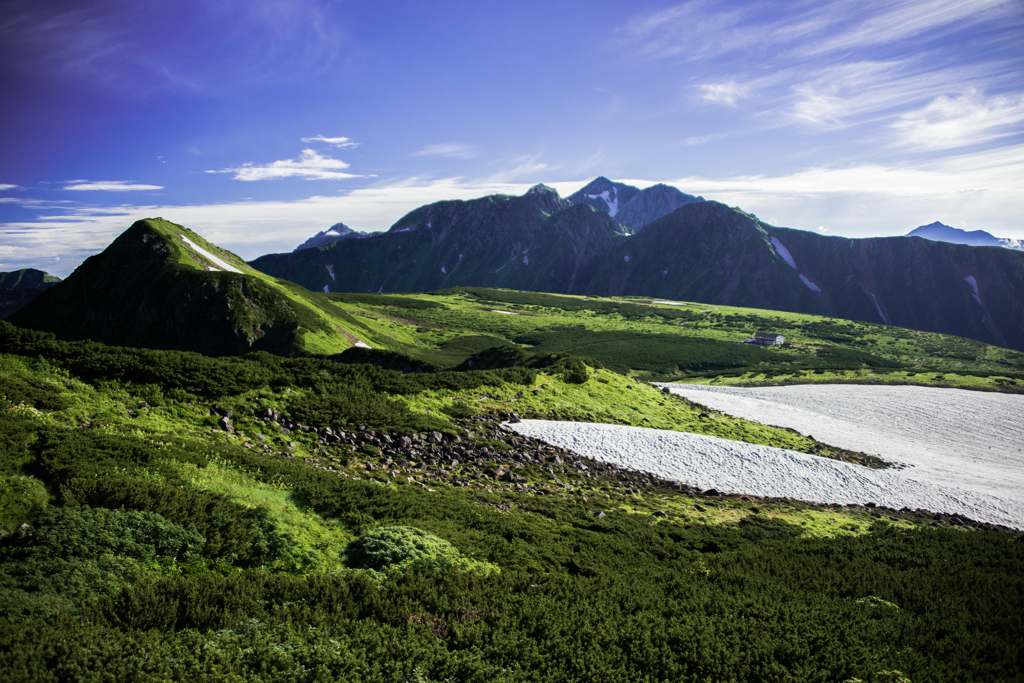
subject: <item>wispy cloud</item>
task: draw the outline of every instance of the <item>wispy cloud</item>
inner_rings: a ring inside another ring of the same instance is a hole
[[[476,148],[470,145],[459,143],[441,143],[439,144],[431,144],[415,152],[412,156],[437,156],[464,159],[468,159],[476,156]]]
[[[746,98],[749,93],[749,87],[734,81],[725,81],[727,82],[705,84],[700,87],[704,91],[703,98],[708,101],[721,104],[734,105],[738,100]]]
[[[904,139],[925,126],[912,116],[893,129],[891,125],[897,118],[938,98],[950,98],[974,88],[981,92],[1005,94],[1014,104],[1013,93],[1021,93],[1021,39],[1024,16],[1019,0],[893,0],[887,3],[838,0],[810,3],[748,3],[741,6],[704,0],[692,0],[657,12],[638,16],[616,31],[618,46],[635,60],[660,62],[687,75],[698,69],[704,76],[690,84],[693,99],[733,106],[744,100],[744,115],[759,129],[769,120],[776,126],[797,124],[815,131],[845,128],[867,122],[876,124],[873,141],[886,143],[882,131],[898,132]],[[968,115],[946,111],[952,103],[943,100],[923,116],[930,127],[938,118]],[[985,116],[1013,115],[996,109]]]
[[[531,155],[524,155],[510,159],[510,165],[496,173],[492,174],[486,182],[491,183],[508,183],[520,178],[535,179],[542,174],[549,174],[561,168],[561,165],[553,165],[540,161],[543,152]]]
[[[1024,96],[1011,97],[999,96],[986,99],[976,90],[959,96],[936,98],[923,108],[902,115],[892,127],[899,133],[899,143],[908,147],[930,150],[957,148],[984,143],[1012,135],[1021,133],[1020,128],[1013,125],[1024,122]]]
[[[354,148],[360,144],[353,141],[346,137],[336,137],[330,138],[320,135],[315,137],[305,138],[301,138],[301,141],[305,143],[323,142],[338,148]]]
[[[79,180],[70,182],[62,188],[66,190],[85,191],[108,191],[115,192],[138,191],[151,191],[165,189],[161,186],[136,183],[129,181],[88,181]]]
[[[124,0],[84,3],[77,0],[51,0],[43,4],[29,0],[6,0],[0,27],[0,54],[7,66],[34,74],[42,70],[73,76],[116,91],[127,97],[139,97],[164,89],[222,95],[231,94],[250,85],[288,82],[337,68],[352,44],[331,0],[282,0],[199,2],[193,0],[167,5]]]
[[[345,179],[369,176],[347,173],[340,170],[350,167],[346,162],[321,155],[311,149],[302,150],[299,159],[278,160],[266,165],[258,165],[254,163],[248,163],[241,166],[217,170],[209,170],[205,173],[234,173],[233,178],[237,180],[250,181],[285,178],[303,178],[311,180]]]
[[[0,184],[0,190],[8,190],[15,189],[19,186],[18,185],[12,184]]]

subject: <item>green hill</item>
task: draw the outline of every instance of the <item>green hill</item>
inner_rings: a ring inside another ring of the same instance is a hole
[[[20,326],[52,332],[68,340],[90,339],[109,343],[150,348],[188,350],[214,355],[229,355],[261,350],[282,354],[339,352],[351,346],[357,337],[346,329],[352,324],[336,316],[309,292],[293,283],[276,280],[252,269],[236,256],[212,244],[186,228],[158,218],[137,221],[100,254],[90,257],[71,275],[10,317],[10,321]]]

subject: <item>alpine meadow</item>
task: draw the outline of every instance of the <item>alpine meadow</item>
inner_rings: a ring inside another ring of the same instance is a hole
[[[0,20],[0,682],[17,683],[1024,683],[1024,132],[1024,6],[1013,0],[909,0],[800,3],[685,0],[488,3],[320,0],[10,1]]]

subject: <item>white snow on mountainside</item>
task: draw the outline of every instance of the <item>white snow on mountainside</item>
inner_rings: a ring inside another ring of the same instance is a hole
[[[610,217],[614,217],[618,212],[618,199],[617,195],[611,199],[609,196],[615,190],[606,190],[597,195],[586,195],[592,199],[602,198],[608,206],[608,212]]]
[[[779,254],[788,265],[795,269],[796,267],[795,261],[786,247],[775,237],[771,237],[771,241]]]
[[[199,246],[183,235],[179,235],[183,240],[186,243],[194,250],[205,257],[221,269],[227,271],[241,274],[242,272]]]

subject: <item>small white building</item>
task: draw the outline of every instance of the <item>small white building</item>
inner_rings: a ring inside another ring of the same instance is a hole
[[[758,332],[754,336],[747,339],[746,343],[754,344],[764,346],[781,346],[784,342],[784,336],[780,334]]]

